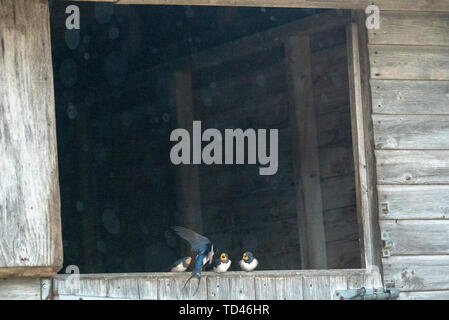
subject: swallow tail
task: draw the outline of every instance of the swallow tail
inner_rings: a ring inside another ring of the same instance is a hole
[[[200,286],[201,274],[203,264],[202,263],[204,256],[202,255],[198,255],[196,258],[196,259],[193,271],[192,271],[191,275],[184,285],[183,287],[183,291],[184,290],[188,282],[193,278],[194,278],[198,279],[198,283],[194,294],[195,296]]]

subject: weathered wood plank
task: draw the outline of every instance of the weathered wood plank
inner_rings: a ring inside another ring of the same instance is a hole
[[[303,290],[304,300],[323,300],[330,299],[331,296],[330,291],[330,276],[317,276],[313,277],[305,276],[303,280]]]
[[[379,202],[379,218],[383,220],[408,219],[445,219],[449,218],[449,186],[438,185],[434,186],[430,185],[426,186],[404,186],[400,185],[394,186],[384,186],[378,186]]]
[[[16,278],[18,279],[0,279],[0,300],[41,300],[41,284],[39,279],[35,278],[22,279]]]
[[[449,80],[449,55],[447,54],[449,47],[437,46],[413,46],[383,45],[369,45],[371,68],[371,78],[376,79],[433,80]]]
[[[306,8],[323,8],[346,9],[359,9],[363,10],[368,6],[372,4],[372,0],[327,0],[323,1],[317,0],[239,0],[238,2],[234,0],[80,0],[83,1],[89,1],[112,2],[119,4],[154,4],[177,5],[205,5],[210,6],[214,5],[221,6],[245,6],[268,7],[283,7]],[[393,1],[389,0],[378,0],[375,4],[384,10],[428,11],[449,11],[449,4],[444,1],[420,0],[397,0]]]
[[[207,300],[207,276],[202,275],[200,285],[197,292],[195,293],[198,283],[197,279],[193,279],[184,287],[185,283],[189,277],[189,273],[185,273],[185,277],[181,278],[181,277],[174,278],[172,277],[162,278],[158,279],[158,299],[163,300],[177,300],[181,299],[190,300]]]
[[[298,232],[306,234],[305,240],[307,244],[307,267],[314,269],[323,269],[327,267],[327,262],[323,216],[323,205],[321,191],[319,160],[318,140],[313,92],[311,61],[310,40],[308,36],[298,36],[290,38],[286,45],[286,54],[289,67],[290,84],[290,93],[293,105],[292,111],[294,134],[294,162],[296,182],[297,187],[302,184],[302,188],[297,188],[298,193],[297,198],[303,197],[304,208],[298,208]],[[305,244],[300,241],[300,246]]]
[[[97,277],[86,277],[80,276],[79,281],[75,282],[67,280],[68,275],[57,275],[53,281],[54,285],[54,291],[58,293],[58,295],[68,295],[72,296],[74,295],[83,296],[104,297],[108,297],[108,278],[99,276]]]
[[[138,286],[139,298],[143,300],[157,300],[159,296],[158,289],[158,283],[157,279],[152,278],[148,277],[149,278],[138,279]]]
[[[255,296],[256,300],[272,300],[277,299],[277,296],[278,292],[276,291],[277,281],[279,280],[268,277],[255,277],[254,282],[255,280]]]
[[[375,143],[376,149],[449,149],[449,115],[373,115],[373,120]]]
[[[140,299],[138,279],[134,278],[116,278],[114,279],[108,279],[107,286],[108,292],[107,296],[113,298]]]
[[[447,271],[449,263],[449,255],[431,255],[429,256],[394,256],[383,259],[383,263],[384,281],[395,281],[396,287],[403,291],[414,291],[445,290],[449,289],[449,277]]]
[[[440,290],[436,291],[420,291],[404,292],[400,293],[400,294],[397,300],[449,300],[449,290]]]
[[[429,150],[425,151],[411,150],[376,150],[376,154],[378,178],[378,184],[449,184],[449,151],[443,150]]]
[[[392,80],[376,80],[371,80],[372,95],[373,113],[394,114],[449,114],[449,81],[424,81]]]
[[[333,296],[336,290],[347,290],[348,288],[348,280],[346,277],[340,276],[333,276],[335,277],[330,277],[329,282],[329,295],[327,299],[332,300],[333,300]]]
[[[310,299],[314,298],[331,299],[334,290],[345,289],[348,283],[353,285],[371,287],[374,280],[379,281],[381,277],[369,270],[357,269],[347,269],[343,270],[297,270],[275,271],[257,271],[249,273],[241,272],[228,272],[224,274],[218,274],[211,272],[204,272],[198,294],[193,297],[193,291],[196,287],[196,282],[187,286],[183,293],[182,288],[190,273],[143,273],[121,274],[80,274],[80,289],[75,290],[67,289],[65,282],[69,275],[56,275],[54,289],[55,299],[177,299],[208,299],[212,300],[235,299],[258,299],[271,297],[272,299],[293,300],[306,298]],[[303,290],[307,291],[305,296]],[[356,284],[353,279],[357,279]]]
[[[449,221],[445,220],[399,220],[395,221],[391,220],[380,220],[380,226],[381,230],[390,233],[391,240],[393,241],[393,247],[391,250],[391,255],[430,255],[449,254],[449,237],[447,236],[449,233]]]
[[[449,13],[421,12],[398,12],[381,10],[380,19],[380,30],[372,29],[368,31],[370,44],[389,44],[412,45],[449,45]]]
[[[303,300],[303,278],[298,276],[294,277],[281,277],[276,279],[275,287],[276,291],[276,300]]]
[[[208,290],[207,295],[208,300],[222,300],[229,299],[230,291],[230,285],[229,278],[227,277],[213,276],[212,275],[207,277],[207,286]]]
[[[0,0],[0,71],[0,140],[0,170],[1,174],[0,193],[0,235],[0,276],[9,275],[23,275],[46,276],[55,274],[62,266],[62,247],[57,152],[56,125],[54,100],[49,18],[49,11],[47,2],[36,0]]]
[[[231,300],[255,300],[256,296],[255,295],[255,281],[253,275],[239,275],[241,276],[230,277],[229,279],[230,285],[230,289],[229,296]]]
[[[368,37],[365,23],[366,17],[363,11],[351,11],[354,22],[347,26],[348,67],[351,115],[354,162],[356,175],[355,184],[358,217],[360,228],[360,246],[362,254],[362,266],[369,268],[373,266],[381,266],[379,247],[379,230],[377,222],[377,195],[375,191],[376,177],[372,123],[370,116],[372,112],[369,81],[370,67],[370,59],[367,45]]]

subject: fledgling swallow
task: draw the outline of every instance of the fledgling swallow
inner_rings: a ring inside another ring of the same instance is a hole
[[[191,248],[195,255],[194,267],[191,275],[184,285],[183,290],[187,283],[193,278],[198,278],[198,284],[194,296],[198,290],[200,284],[202,267],[207,263],[211,264],[213,257],[214,253],[213,246],[211,242],[208,238],[201,235],[189,229],[182,227],[178,226],[174,226],[172,229],[182,238],[189,242],[191,246]]]
[[[231,261],[226,253],[222,253],[219,258],[214,261],[213,271],[218,273],[222,273],[226,272],[229,268],[231,264]]]
[[[189,256],[177,260],[174,262],[170,269],[171,272],[183,272],[187,270],[190,265],[192,258]]]
[[[248,251],[243,254],[242,258],[239,262],[239,264],[242,270],[248,272],[255,270],[258,264],[258,261],[251,252]]]

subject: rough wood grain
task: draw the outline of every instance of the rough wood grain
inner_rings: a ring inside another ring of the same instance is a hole
[[[449,115],[373,115],[373,121],[376,149],[449,149]]]
[[[314,277],[305,276],[303,280],[303,290],[304,300],[320,300],[329,299],[331,295],[330,292],[330,276],[312,276]]]
[[[149,278],[138,279],[138,290],[140,299],[147,300],[157,300],[159,296],[158,289],[158,283],[157,279],[152,278],[148,277]]]
[[[303,279],[300,277],[291,277],[281,277],[277,279],[275,284],[277,299],[280,300],[303,300]]]
[[[250,275],[241,275],[229,278],[230,284],[230,289],[229,296],[231,300],[255,300],[256,295],[255,292],[255,283],[254,276]]]
[[[117,4],[144,4],[189,5],[200,5],[237,6],[275,7],[313,8],[355,9],[359,9],[363,10],[368,6],[372,4],[372,0],[327,0],[323,1],[317,0],[241,0],[237,1],[233,0],[80,0],[84,1],[113,2]],[[395,10],[418,11],[449,11],[449,4],[444,1],[422,0],[379,0],[375,3],[383,10]]]
[[[399,294],[398,300],[449,300],[449,290],[439,290],[437,291],[421,291],[403,292]]]
[[[367,287],[375,286],[375,281],[380,281],[380,275],[369,270],[357,269],[347,269],[343,270],[302,270],[241,272],[228,272],[224,274],[218,274],[211,272],[204,272],[201,286],[197,295],[193,296],[193,289],[197,288],[195,283],[193,286],[187,285],[185,292],[181,291],[183,284],[190,274],[186,273],[142,273],[120,274],[80,274],[80,287],[75,289],[66,285],[68,275],[58,275],[53,279],[55,299],[192,299],[226,300],[233,299],[266,299],[264,298],[287,300],[316,299],[331,299],[334,291],[338,289],[344,289],[348,286]]]
[[[197,286],[198,282],[196,279],[192,279],[186,286],[183,290],[183,288],[189,276],[189,273],[185,273],[183,278],[174,278],[170,277],[164,278],[158,280],[158,293],[159,299],[164,300],[177,300],[181,299],[192,300],[207,300],[207,276],[203,275],[197,292],[195,293]]]
[[[392,255],[432,255],[449,254],[449,237],[447,236],[449,233],[449,221],[445,220],[399,220],[395,221],[391,220],[380,221],[380,227],[382,231],[389,232],[393,245],[391,252]]]
[[[41,287],[40,280],[36,278],[32,279],[0,279],[0,300],[41,300]]]
[[[371,80],[373,112],[383,114],[449,114],[449,81],[420,81],[398,80]]]
[[[445,46],[419,46],[379,45],[369,45],[371,68],[371,76],[373,79],[422,80],[449,80],[449,55],[447,54],[449,47]]]
[[[302,195],[298,193],[297,198],[302,197],[304,202],[304,211],[298,207],[298,230],[299,234],[305,233],[307,245],[307,268],[322,269],[327,267],[327,262],[323,216],[323,205],[321,191],[319,160],[318,141],[312,79],[310,41],[309,36],[297,36],[290,38],[286,45],[286,52],[291,83],[290,88],[290,93],[293,105],[292,112],[294,136],[294,164],[297,187],[302,181],[302,188],[297,188],[298,192],[302,191]]]
[[[376,150],[376,154],[378,178],[378,184],[424,184],[428,185],[435,184],[449,184],[449,151],[443,150],[429,150],[425,151],[415,150]]]
[[[449,255],[431,255],[429,256],[394,256],[383,259],[384,277],[386,281],[395,281],[396,287],[403,291],[418,291],[441,290],[449,290],[449,278],[447,274],[447,267],[449,264]]]
[[[228,277],[222,277],[218,276],[214,275],[216,276],[208,276],[207,279],[208,294],[207,299],[210,300],[222,300],[229,299],[230,289],[230,282]]]
[[[422,185],[412,186],[394,185],[388,186],[378,186],[379,200],[379,213],[380,219],[386,220],[405,219],[445,219],[449,218],[449,186],[437,185],[432,185],[426,186]]]
[[[1,174],[0,195],[0,275],[23,275],[46,276],[56,273],[62,265],[62,249],[56,130],[53,87],[49,17],[48,3],[38,0],[26,1],[0,0],[0,84],[0,159],[0,170]]]
[[[381,269],[381,262],[379,249],[380,233],[377,221],[377,195],[375,191],[377,180],[374,153],[374,141],[371,116],[372,111],[370,91],[370,59],[367,45],[368,41],[367,29],[365,27],[365,14],[361,11],[353,11],[352,14],[354,22],[347,26],[348,60],[348,66],[350,89],[351,112],[354,152],[354,161],[356,176],[356,190],[358,219],[360,227],[360,243],[362,254],[362,266],[368,268],[376,267]]]
[[[369,37],[370,44],[390,44],[413,45],[449,45],[449,14],[445,13],[425,12],[399,12],[382,10],[380,17],[380,30],[372,29],[368,31]]]

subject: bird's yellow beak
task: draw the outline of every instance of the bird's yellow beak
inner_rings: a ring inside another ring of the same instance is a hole
[[[248,256],[245,254],[243,254],[243,260],[246,260],[244,261],[248,260]]]
[[[191,257],[189,257],[186,259],[186,263],[190,265],[191,261]]]
[[[220,257],[220,258],[222,261],[226,260],[226,256],[223,252]]]

